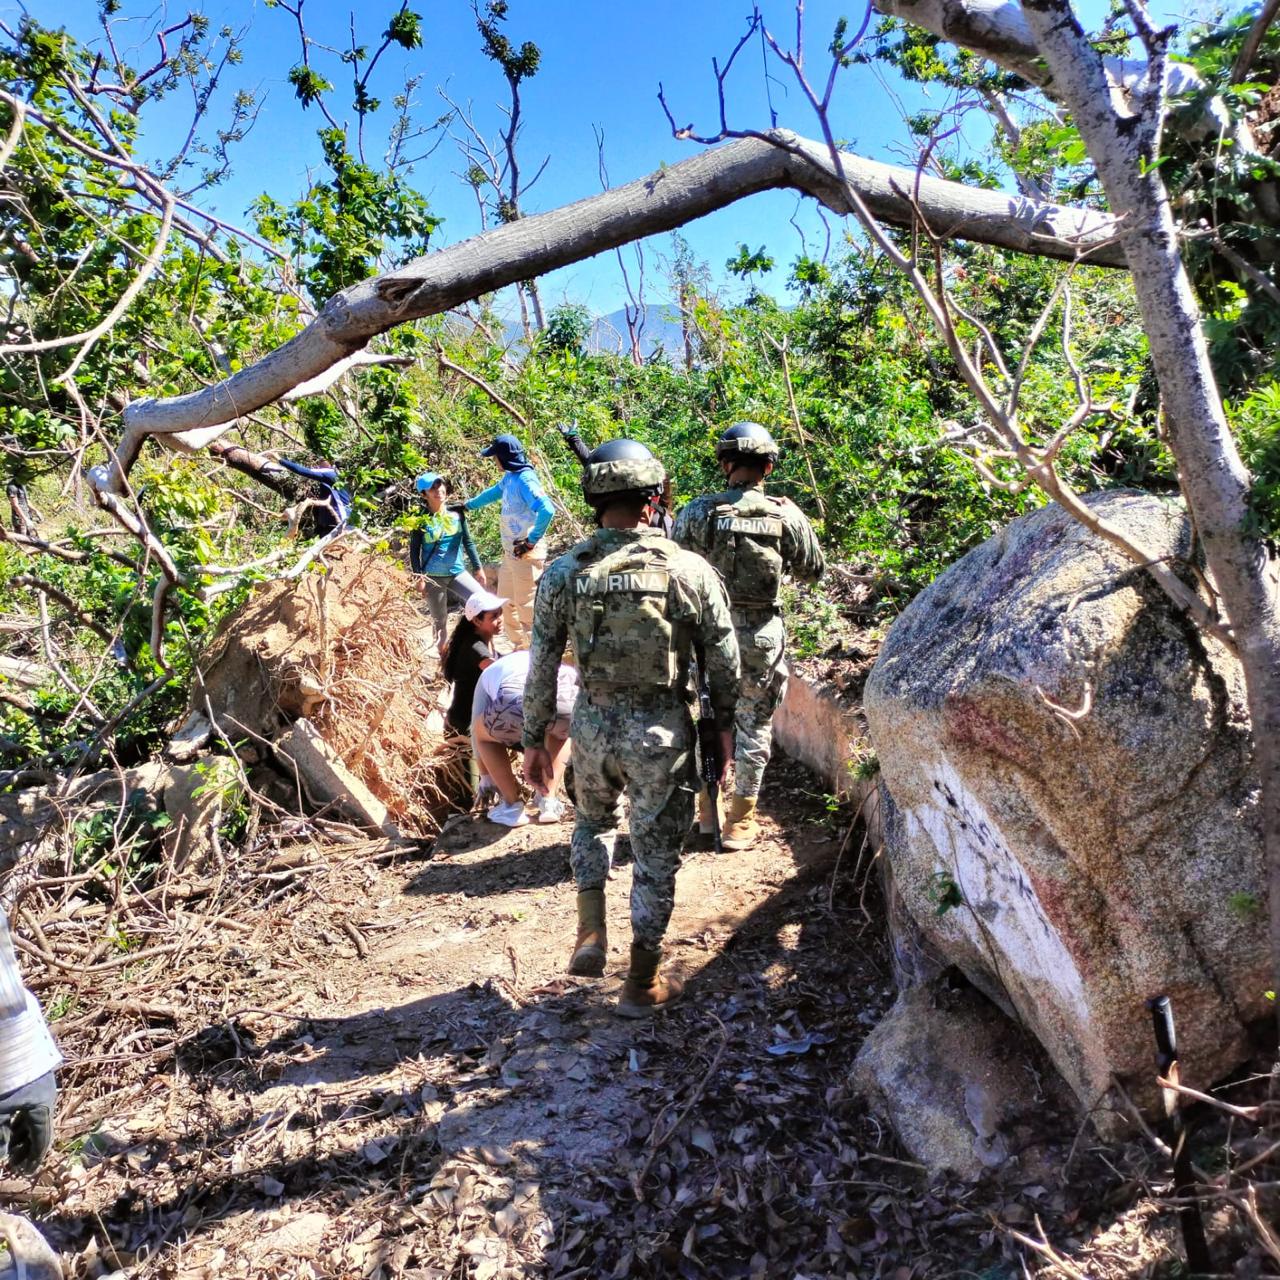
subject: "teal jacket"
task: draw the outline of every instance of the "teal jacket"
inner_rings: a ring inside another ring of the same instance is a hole
[[[421,524],[410,531],[409,546],[410,567],[414,572],[432,576],[453,577],[464,571],[463,556],[468,561],[473,571],[479,571],[481,564],[474,542],[464,519],[453,511],[443,510],[426,516]]]

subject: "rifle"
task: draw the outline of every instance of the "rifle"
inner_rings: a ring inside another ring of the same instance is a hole
[[[696,685],[699,709],[699,715],[697,727],[701,778],[709,797],[714,848],[717,853],[723,852],[719,807],[719,778],[722,770],[721,743],[706,673],[704,655],[700,645],[696,651]]]

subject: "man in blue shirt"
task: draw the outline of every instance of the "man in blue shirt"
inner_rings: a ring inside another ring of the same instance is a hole
[[[499,481],[464,503],[466,511],[474,510],[501,501],[500,525],[503,556],[497,583],[497,594],[509,601],[504,607],[504,631],[515,649],[524,649],[530,646],[534,598],[538,581],[546,564],[545,534],[554,514],[552,503],[518,439],[506,434],[497,437],[481,451],[481,456],[495,459],[503,470]]]

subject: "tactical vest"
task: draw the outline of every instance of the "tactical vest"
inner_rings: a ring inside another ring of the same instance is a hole
[[[706,557],[721,575],[732,605],[736,607],[777,607],[783,573],[782,541],[785,524],[783,516],[784,501],[751,488],[738,498],[725,493],[716,500],[711,513],[709,548]]]
[[[674,627],[668,615],[670,578],[669,558],[673,550],[646,540],[624,545],[592,563],[585,563],[569,580],[572,613],[571,638],[585,688],[599,690],[627,687],[648,691],[676,688],[679,676]]]

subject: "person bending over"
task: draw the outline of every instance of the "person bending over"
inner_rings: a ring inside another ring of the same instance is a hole
[[[481,770],[491,778],[502,799],[487,811],[490,820],[508,826],[521,826],[528,820],[521,789],[512,768],[511,752],[522,747],[524,723],[524,699],[530,659],[530,650],[518,650],[504,656],[483,671],[476,687],[472,710],[472,746]],[[559,822],[566,811],[558,792],[568,758],[570,723],[578,693],[578,674],[572,667],[561,663],[557,677],[556,718],[545,734],[551,761],[551,783],[538,794],[536,802],[537,820],[541,823]]]
[[[282,457],[278,459],[278,464],[297,476],[313,481],[312,491],[306,501],[300,524],[305,536],[324,537],[345,527],[353,512],[354,502],[351,493],[339,484],[339,470],[330,462],[322,459],[314,468]]]

